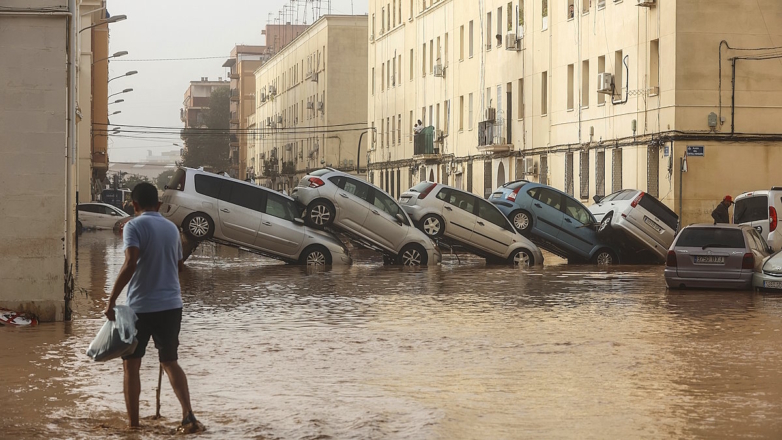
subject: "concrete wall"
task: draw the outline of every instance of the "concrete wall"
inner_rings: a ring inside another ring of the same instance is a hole
[[[66,86],[66,17],[10,17],[0,15],[0,69],[0,148],[0,240],[0,307],[33,312],[43,321],[62,320],[64,312],[63,245],[67,209],[65,202],[66,163],[65,159],[67,111]],[[44,6],[65,6],[65,1],[38,3]],[[27,2],[19,2],[19,7],[33,7]]]

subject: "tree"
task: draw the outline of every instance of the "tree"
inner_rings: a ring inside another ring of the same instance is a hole
[[[168,170],[163,172],[156,177],[155,181],[156,185],[159,190],[163,191],[170,180],[173,176],[177,170],[171,169],[173,170]]]
[[[204,113],[204,122],[207,128],[187,128],[181,131],[181,136],[186,146],[183,162],[183,166],[196,168],[200,167],[211,168],[217,171],[225,170],[229,165],[229,131],[230,109],[230,89],[226,86],[215,89],[210,96],[209,107]]]
[[[149,179],[145,176],[137,174],[124,174],[121,187],[130,189],[132,191],[138,183],[145,182],[150,183]]]

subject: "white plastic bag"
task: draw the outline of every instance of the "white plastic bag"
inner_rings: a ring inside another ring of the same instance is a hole
[[[89,347],[87,351],[87,355],[97,362],[101,362],[117,358],[134,352],[138,343],[136,336],[137,331],[135,325],[137,318],[134,312],[127,305],[118,305],[114,307],[115,315],[115,321],[106,321]]]

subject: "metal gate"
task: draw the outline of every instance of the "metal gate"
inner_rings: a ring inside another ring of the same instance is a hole
[[[491,160],[487,160],[489,161],[484,161],[484,198],[488,198],[490,196],[493,189],[492,184],[492,164]]]

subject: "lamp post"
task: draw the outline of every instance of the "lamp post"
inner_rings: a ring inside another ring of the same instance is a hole
[[[130,76],[134,75],[138,73],[138,71],[134,70],[133,71],[129,71],[122,75],[109,79],[108,82],[110,82],[116,79],[122,78],[123,77]]]
[[[89,26],[83,28],[78,31],[78,33],[80,33],[85,30],[99,26],[104,24],[108,24],[118,22],[127,19],[127,15],[116,15],[100,21],[99,22]]]
[[[114,115],[119,114],[122,112],[118,110],[119,111],[116,111],[110,114],[109,116],[113,116]]]
[[[117,104],[115,103],[120,103],[124,102],[124,99],[118,99],[113,102],[108,103],[108,105]]]
[[[114,58],[117,58],[128,54],[128,51],[118,51],[120,52],[116,52],[110,56],[107,57],[102,59],[97,60],[92,63],[93,64],[104,61]]]
[[[132,88],[127,88],[123,90],[123,91],[112,94],[108,96],[108,98],[112,98],[111,97],[119,94],[128,93],[134,91],[134,89]]]

